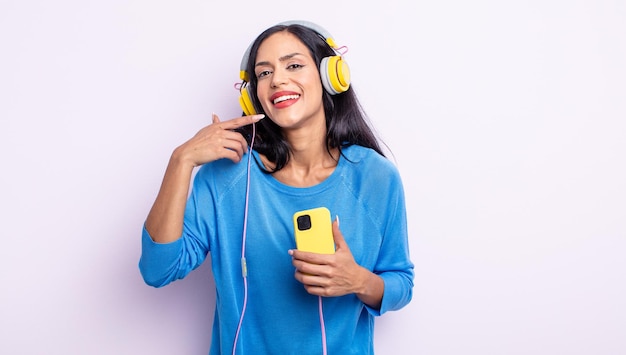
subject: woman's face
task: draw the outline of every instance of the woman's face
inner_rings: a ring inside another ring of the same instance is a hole
[[[312,58],[308,49],[296,36],[288,32],[282,31],[272,35],[262,42],[257,52],[255,67],[255,75],[257,79],[257,96],[267,116],[283,129],[294,129],[304,127],[309,124],[325,124],[325,118],[322,101],[323,89],[317,65]]]

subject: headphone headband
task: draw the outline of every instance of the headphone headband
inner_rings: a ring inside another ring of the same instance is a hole
[[[291,21],[284,21],[275,25],[278,26],[289,26],[294,24],[303,26],[308,28],[316,32],[332,49],[337,50],[337,46],[335,41],[330,33],[326,30],[320,26],[314,23],[309,21],[299,20],[293,20]],[[247,48],[242,58],[240,65],[240,79],[246,82],[249,82],[249,76],[246,70],[248,60],[253,43],[251,43]]]

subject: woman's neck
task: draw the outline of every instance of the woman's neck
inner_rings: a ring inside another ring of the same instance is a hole
[[[327,149],[323,146],[300,146],[292,147],[289,160],[285,166],[280,170],[272,173],[273,177],[282,183],[290,186],[299,187],[307,187],[319,184],[331,175],[337,166],[339,158],[339,149],[335,148]],[[265,156],[261,156],[262,161],[266,168],[271,171],[274,166]]]

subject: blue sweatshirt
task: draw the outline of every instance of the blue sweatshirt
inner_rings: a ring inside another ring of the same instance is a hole
[[[399,173],[392,163],[372,150],[358,146],[345,147],[335,170],[325,181],[312,187],[298,188],[285,185],[262,171],[258,164],[251,163],[248,221],[246,247],[248,297],[244,318],[237,345],[237,354],[322,354],[322,339],[317,296],[310,295],[294,277],[294,270],[288,250],[295,249],[293,212],[323,206],[340,219],[340,229],[357,263],[380,276],[384,281],[384,293],[380,309],[373,309],[363,304],[354,294],[323,298],[323,313],[326,332],[328,354],[373,354],[374,318],[386,312],[402,308],[412,299],[413,265],[409,254],[404,193]],[[244,300],[244,281],[241,268],[242,240],[247,172],[246,158],[237,164],[226,158],[202,166],[196,174],[186,208],[183,235],[172,243],[155,243],[144,227],[142,238],[142,254],[138,266],[146,283],[155,287],[161,287],[184,277],[203,262],[210,251],[216,290],[216,305],[210,354],[231,354]],[[258,153],[252,151],[254,158],[259,161]]]

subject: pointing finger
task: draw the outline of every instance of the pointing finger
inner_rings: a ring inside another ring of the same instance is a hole
[[[255,115],[245,116],[234,119],[227,121],[224,122],[223,125],[225,129],[233,129],[237,128],[257,122],[266,116],[263,114],[257,114]]]

